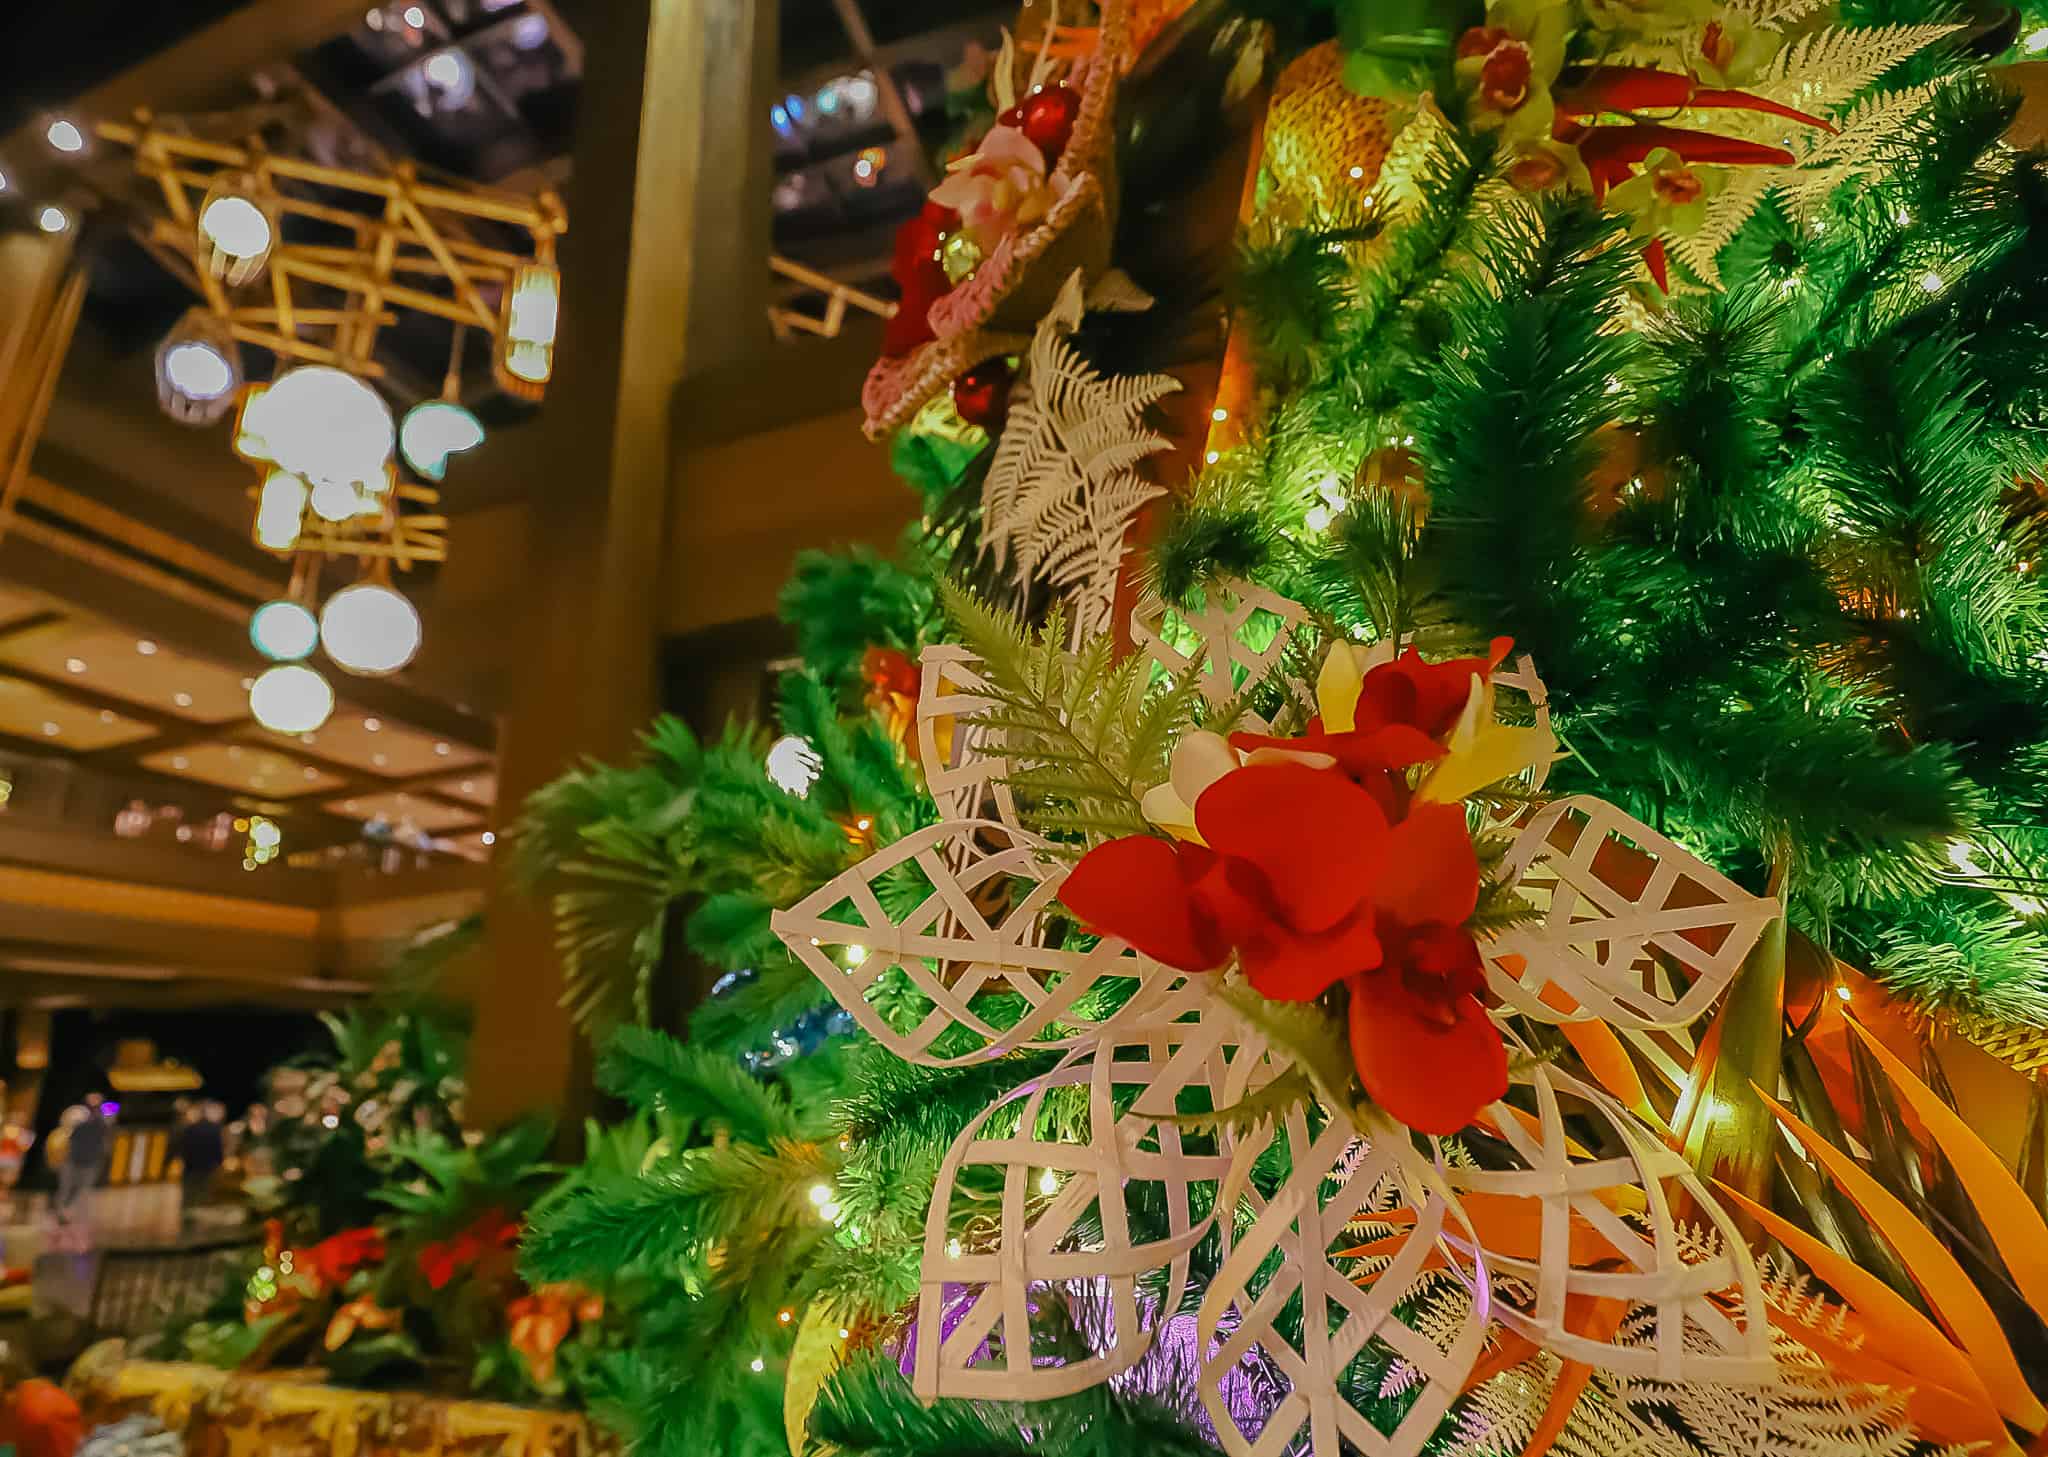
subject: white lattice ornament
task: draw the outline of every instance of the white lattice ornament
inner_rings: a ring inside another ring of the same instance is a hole
[[[1009,768],[996,743],[998,731],[974,720],[993,704],[981,691],[984,686],[975,655],[962,646],[944,644],[927,647],[921,656],[921,688],[915,715],[919,761],[942,819],[974,819],[992,814],[1001,822],[1022,832],[1011,790],[1004,780]]]
[[[1608,1095],[1554,1067],[1540,1064],[1516,1080],[1534,1092],[1534,1122],[1519,1119],[1505,1102],[1493,1106],[1488,1119],[1521,1167],[1449,1168],[1445,1178],[1462,1195],[1486,1196],[1498,1212],[1501,1200],[1528,1201],[1539,1232],[1534,1249],[1483,1248],[1478,1258],[1501,1282],[1494,1318],[1558,1355],[1615,1373],[1668,1381],[1759,1382],[1773,1374],[1767,1317],[1756,1267],[1740,1235],[1683,1158],[1659,1142]],[[1625,1301],[1627,1309],[1647,1308],[1647,1340],[1640,1325],[1627,1343],[1592,1338],[1569,1325],[1575,1296]],[[1565,1131],[1561,1093],[1605,1122],[1625,1153],[1599,1158],[1575,1147]],[[1713,1254],[1697,1255],[1700,1243],[1681,1240],[1672,1206],[1672,1194],[1679,1191],[1721,1237]],[[1518,1229],[1529,1226],[1528,1214],[1518,1210],[1503,1222]],[[1517,1288],[1534,1292],[1525,1303],[1509,1294]],[[1466,1243],[1452,1230],[1453,1246]]]
[[[1131,627],[1134,644],[1175,678],[1194,671],[1204,699],[1214,708],[1230,703],[1248,682],[1263,682],[1279,668],[1293,634],[1308,616],[1300,605],[1251,583],[1221,579],[1205,587],[1204,604],[1197,608],[1173,607],[1154,595],[1146,598],[1133,613]],[[1252,647],[1249,629],[1256,615],[1263,613],[1278,619],[1278,626],[1264,647]],[[1270,732],[1271,725],[1249,709],[1240,718],[1240,727],[1257,732]],[[1193,633],[1199,642],[1186,652],[1169,639],[1175,625]]]
[[[1781,909],[1776,900],[1752,895],[1663,836],[1603,800],[1581,796],[1552,802],[1531,818],[1504,859],[1502,877],[1543,912],[1539,922],[1505,930],[1484,947],[1489,987],[1513,1010],[1540,1021],[1601,1020],[1626,1030],[1670,1028],[1689,1023],[1706,1012],[1733,978],[1752,946]],[[1564,1010],[1542,998],[1546,986],[1554,986],[1577,1006]],[[1691,978],[1680,984],[1659,960],[1680,966]]]
[[[1332,1457],[1349,1448],[1374,1457],[1409,1457],[1424,1445],[1458,1396],[1485,1343],[1488,1278],[1482,1265],[1471,1275],[1480,1295],[1443,1345],[1400,1319],[1395,1309],[1422,1275],[1441,1239],[1457,1226],[1455,1207],[1403,1136],[1362,1144],[1343,1120],[1332,1120],[1312,1135],[1305,1109],[1295,1108],[1284,1121],[1291,1174],[1269,1200],[1247,1192],[1259,1212],[1213,1277],[1197,1314],[1197,1344],[1209,1351],[1202,1396],[1223,1447],[1233,1457],[1278,1457],[1301,1450]],[[1364,1288],[1334,1262],[1336,1253],[1357,1243],[1346,1229],[1387,1182],[1417,1189],[1415,1226],[1387,1266]],[[1371,1340],[1383,1342],[1415,1371],[1420,1392],[1393,1432],[1382,1432],[1345,1398],[1338,1377]],[[1246,1431],[1224,1397],[1222,1377],[1255,1350],[1280,1370],[1292,1390],[1255,1431]],[[1298,1297],[1301,1316],[1299,1343],[1280,1330],[1288,1306]],[[1279,1267],[1264,1277],[1259,1271],[1276,1250],[1283,1256]]]
[[[913,1380],[920,1396],[1036,1400],[1075,1394],[1128,1370],[1145,1356],[1159,1321],[1176,1309],[1187,1284],[1189,1256],[1214,1225],[1214,1209],[1197,1219],[1189,1198],[1194,1185],[1227,1182],[1236,1155],[1227,1136],[1186,1135],[1170,1118],[1190,1090],[1199,1090],[1211,1108],[1229,1107],[1275,1074],[1264,1051],[1241,1041],[1225,1015],[1161,1026],[1139,1041],[1112,1036],[1070,1054],[1057,1068],[992,1103],[955,1141],[942,1164],[927,1222]],[[1071,1291],[1105,1301],[1107,1323],[1094,1356],[1072,1361],[1049,1361],[1035,1338],[1049,1323],[1039,1317]],[[1059,1089],[1086,1087],[1087,1108],[1079,1139],[1043,1135],[1047,1099]],[[967,1189],[1001,1183],[994,1238],[958,1238],[956,1214],[976,1207]],[[1167,1234],[1152,1240],[1134,1239],[1129,1209],[1142,1191],[1167,1211]],[[1155,1299],[1140,1299],[1139,1280],[1164,1269],[1168,1282]]]
[[[1037,841],[997,822],[966,820],[931,825],[877,852],[772,920],[776,935],[817,975],[838,1002],[881,1044],[912,1062],[948,1066],[977,1062],[1012,1051],[1069,1047],[1109,1031],[1173,1023],[1207,999],[1192,977],[1137,955],[1118,939],[1107,939],[1085,953],[1045,945],[1045,913],[1055,900],[1065,870],[1044,861]],[[914,1027],[900,1032],[873,1002],[885,977],[899,971],[924,1008]],[[1097,1019],[1080,1003],[1105,978],[1135,979],[1139,989],[1107,1019]],[[1010,1021],[996,1021],[975,999],[1009,992],[1021,999],[1022,1012]],[[968,1029],[974,1044],[954,1054],[934,1051],[934,1044],[951,1026]],[[887,879],[894,896],[916,895],[915,904],[898,917],[885,908],[877,887]]]

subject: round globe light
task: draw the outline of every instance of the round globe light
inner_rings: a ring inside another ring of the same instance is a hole
[[[199,219],[199,231],[218,251],[237,259],[251,259],[265,255],[272,245],[272,228],[269,220],[261,208],[248,198],[231,194],[216,197],[206,205]]]
[[[323,479],[313,486],[310,493],[310,504],[316,515],[327,521],[337,523],[351,519],[361,511],[363,497],[354,483],[337,479]]]
[[[351,374],[328,366],[312,365],[289,370],[247,405],[242,423],[244,453],[257,454],[314,483],[330,480],[352,485],[381,481],[394,447],[396,432],[390,409],[374,388]]]
[[[399,431],[400,450],[407,463],[424,478],[437,482],[444,479],[448,457],[474,448],[483,442],[486,433],[474,414],[461,405],[441,400],[430,400],[413,407],[405,416]]]
[[[401,593],[381,583],[362,582],[337,592],[323,608],[320,619],[320,640],[330,658],[346,671],[363,676],[384,676],[402,669],[414,658],[421,644],[422,628],[417,610]]]
[[[214,345],[202,341],[176,343],[164,356],[165,375],[177,391],[190,401],[217,401],[235,386],[235,372],[230,363]]]
[[[312,653],[319,641],[319,624],[313,613],[299,602],[279,598],[259,606],[252,615],[249,631],[252,643],[265,657],[278,662],[289,662],[304,659]]]
[[[261,726],[274,732],[292,734],[313,732],[324,724],[333,711],[335,700],[332,688],[317,671],[301,664],[281,664],[268,669],[256,679],[250,693],[251,714]]]

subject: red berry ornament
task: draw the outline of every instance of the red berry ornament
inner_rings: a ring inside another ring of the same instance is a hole
[[[1026,137],[1037,146],[1045,157],[1048,168],[1054,166],[1070,141],[1079,108],[1079,99],[1076,92],[1062,85],[1034,93],[1021,104],[1021,127]]]
[[[1013,375],[1006,361],[998,358],[972,368],[957,378],[953,386],[953,399],[956,412],[964,421],[991,430],[998,430],[1006,413]]]

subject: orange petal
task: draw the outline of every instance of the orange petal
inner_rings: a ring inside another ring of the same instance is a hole
[[[1755,1219],[1759,1225],[1811,1268],[1816,1275],[1839,1293],[1863,1320],[1867,1350],[1904,1370],[1915,1372],[1965,1401],[1975,1414],[1967,1440],[2009,1442],[1996,1405],[1976,1369],[1944,1332],[1893,1289],[1818,1239],[1718,1179],[1714,1181],[1724,1196]]]
[[[1853,1017],[1844,1017],[1849,1028],[1883,1068],[1955,1170],[2021,1294],[2035,1311],[2048,1311],[2048,1224],[2008,1169],[1962,1117]]]
[[[1759,1090],[1761,1099],[1833,1177],[1895,1250],[1934,1311],[1954,1335],[2005,1417],[2033,1433],[2048,1425],[2048,1413],[2026,1383],[2008,1340],[1985,1298],[1940,1240],[1900,1201],[1859,1165]]]

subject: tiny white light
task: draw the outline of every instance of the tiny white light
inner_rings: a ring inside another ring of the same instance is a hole
[[[190,708],[193,702],[192,695],[187,692],[179,692],[174,694],[173,701],[175,706],[179,708]]]
[[[1305,514],[1304,523],[1309,531],[1319,533],[1326,531],[1334,518],[1331,510],[1327,505],[1318,504],[1309,508]]]
[[[1206,453],[1205,459],[1208,464],[1216,464],[1220,459],[1220,451],[1211,450]]]
[[[337,1115],[330,1113],[323,1116],[321,1120],[322,1125],[329,1129],[334,1129],[339,1127],[340,1120]]]
[[[1853,990],[1845,984],[1838,984],[1835,988],[1835,993],[1838,999],[1846,1002],[1853,999]]]
[[[799,735],[785,735],[771,746],[766,756],[765,767],[769,779],[786,792],[800,798],[806,797],[822,769],[822,759],[810,743]]]
[[[1938,273],[1929,270],[1920,280],[1921,288],[1930,293],[1938,293],[1944,286],[1944,281]]]
[[[2021,42],[2022,49],[2029,53],[2037,54],[2048,49],[2048,26],[2030,32]]]
[[[85,673],[88,669],[85,661],[76,657],[69,657],[65,664],[67,671],[75,675]]]
[[[51,122],[46,130],[46,139],[55,150],[68,154],[76,154],[84,150],[85,138],[79,127],[68,119],[60,118]]]
[[[301,664],[285,664],[271,667],[258,677],[250,693],[251,714],[262,727],[281,733],[306,733],[318,728],[332,713],[335,701],[332,688],[318,672]]]
[[[1212,410],[1212,420],[1218,423],[1222,423],[1228,419],[1228,409],[1219,406]]]
[[[843,1340],[850,1338],[850,1332],[848,1328],[841,1327],[838,1331],[839,1338]]]
[[[452,746],[445,741],[439,741],[434,744],[433,752],[438,756],[448,756],[452,751]],[[468,788],[466,781],[464,787]]]
[[[850,945],[845,948],[845,962],[848,967],[855,967],[864,963],[869,954],[867,947],[857,945]]]
[[[259,849],[274,849],[282,842],[282,832],[275,822],[260,816],[252,819],[249,834],[250,839]]]
[[[946,1249],[947,1257],[954,1259],[960,1258],[962,1253],[962,1245],[960,1240],[956,1237],[949,1239]]]
[[[308,657],[319,643],[319,623],[310,609],[295,601],[280,599],[264,603],[252,615],[249,632],[253,644],[266,658],[279,662],[297,661]]]
[[[69,213],[64,209],[53,204],[44,206],[37,215],[38,226],[44,233],[54,235],[63,233],[72,225]]]
[[[488,847],[493,846],[496,842],[497,837],[494,832],[488,831],[484,831],[480,837],[480,841],[483,846]]]
[[[414,4],[406,8],[403,13],[403,18],[406,24],[415,29],[425,28],[426,20],[426,14],[422,7]]]
[[[1042,1174],[1039,1181],[1039,1189],[1042,1194],[1049,1196],[1057,1193],[1060,1186],[1060,1182],[1055,1171],[1047,1168]]]
[[[1365,170],[1362,166],[1354,165],[1349,170],[1349,175],[1352,180],[1362,180],[1365,175]]]
[[[0,193],[5,193],[9,188],[10,183],[7,175],[4,170],[0,170]]]
[[[374,716],[367,716],[362,721],[365,731],[374,733],[382,730],[382,720]]]
[[[753,1372],[758,1373],[765,1371],[765,1361],[760,1357],[756,1357],[750,1362],[750,1367]]]
[[[53,721],[45,721],[41,727],[42,733],[47,736],[58,736],[61,732],[61,726]]]
[[[445,51],[428,58],[423,68],[426,78],[435,85],[445,88],[456,86],[462,78],[463,66],[460,57],[453,51]]]
[[[144,639],[136,641],[136,649],[139,655],[152,656],[158,652],[158,645],[153,640]]]
[[[829,1186],[821,1182],[813,1185],[808,1191],[808,1198],[813,1205],[821,1207],[831,1201],[832,1192]]]

